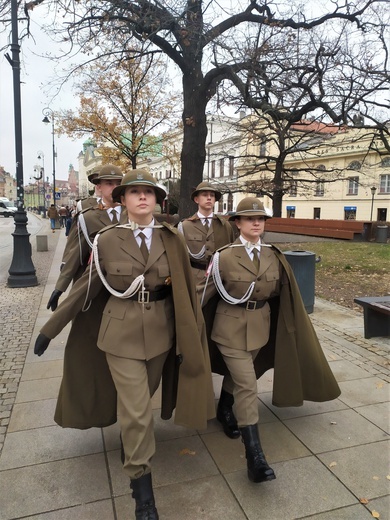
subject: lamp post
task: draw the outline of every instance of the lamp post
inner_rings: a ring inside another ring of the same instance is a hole
[[[12,58],[7,54],[5,55],[13,70],[14,117],[15,137],[15,148],[17,192],[17,210],[14,218],[15,226],[15,230],[13,234],[14,240],[13,257],[9,272],[7,283],[9,287],[14,288],[29,287],[38,285],[35,268],[32,261],[32,249],[29,240],[30,235],[27,231],[27,216],[24,205],[23,157],[22,148],[22,135],[20,73],[20,49],[18,33],[18,0],[11,0],[11,14],[12,36],[11,50]]]
[[[42,183],[43,203],[43,217],[46,218],[46,195],[45,180],[44,173],[45,175],[44,162],[44,154],[42,151],[38,151],[37,154],[37,158],[42,161],[42,167],[40,170],[40,179],[42,179]]]
[[[53,110],[48,107],[47,107],[42,110],[44,117],[42,121],[43,123],[48,124],[51,122],[52,126],[52,151],[53,173],[53,202],[55,205],[56,197],[56,180],[55,161],[56,157],[55,146],[55,142],[54,138],[55,134],[54,129],[54,114]]]
[[[207,152],[208,150],[207,157],[207,181],[211,180],[210,179],[210,150],[211,146],[213,143],[213,126],[214,118],[213,115],[210,119],[210,139],[207,146]]]
[[[372,187],[371,188],[372,199],[371,204],[371,212],[370,221],[372,221],[373,213],[374,198],[377,188],[374,186]]]

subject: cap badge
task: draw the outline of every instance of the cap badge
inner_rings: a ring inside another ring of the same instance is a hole
[[[254,210],[258,210],[259,208],[259,207],[258,203],[254,202],[252,206]]]
[[[137,180],[141,180],[145,177],[143,177],[143,173],[137,173]]]

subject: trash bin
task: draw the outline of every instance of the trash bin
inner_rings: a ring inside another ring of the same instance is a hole
[[[379,226],[378,224],[376,234],[376,242],[379,243],[387,243],[388,226],[386,225]]]
[[[314,309],[315,289],[315,264],[320,261],[320,258],[316,259],[316,256],[314,252],[299,250],[293,251],[285,251],[284,254],[291,267],[298,284],[305,308],[308,314],[312,313]]]
[[[46,235],[36,235],[36,238],[37,252],[41,252],[48,251],[48,236]]]

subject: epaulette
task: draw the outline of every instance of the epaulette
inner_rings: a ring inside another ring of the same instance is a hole
[[[231,248],[229,247],[233,244],[225,244],[225,245],[215,251],[214,253],[218,252],[218,253],[228,248]]]
[[[100,230],[99,230],[98,234],[100,235],[108,230],[112,229],[116,227],[117,227],[118,224],[111,224],[106,226]]]
[[[158,223],[164,227],[167,228],[167,229],[175,234],[178,234],[178,231],[176,227],[175,227],[171,224],[167,222],[163,221]]]

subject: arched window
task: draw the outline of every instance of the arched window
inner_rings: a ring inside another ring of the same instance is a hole
[[[360,170],[362,165],[361,164],[359,161],[355,160],[356,161],[352,161],[348,166],[348,169],[351,170]]]

